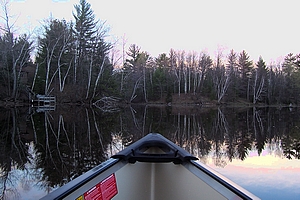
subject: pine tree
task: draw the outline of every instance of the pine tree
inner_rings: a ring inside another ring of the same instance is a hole
[[[130,45],[128,52],[127,53],[127,54],[129,58],[127,59],[126,60],[124,68],[125,68],[124,70],[128,72],[134,72],[132,71],[136,72],[137,71],[137,67],[138,57],[140,53],[140,47],[135,44],[134,44]]]
[[[75,32],[78,44],[77,45],[78,54],[79,58],[80,58],[86,54],[87,54],[90,49],[91,51],[92,45],[92,41],[94,41],[96,36],[96,31],[97,33],[96,26],[98,22],[99,21],[95,21],[95,16],[92,9],[91,10],[91,5],[85,0],[80,0],[79,4],[74,6],[76,13],[73,13],[73,14],[75,21]]]
[[[238,61],[239,71],[240,69],[241,78],[244,79],[248,78],[251,74],[252,68],[253,70],[252,61],[249,60],[250,58],[248,54],[247,54],[245,50],[243,50],[239,55]]]
[[[247,54],[245,50],[243,50],[239,55],[238,61],[238,65],[239,69],[241,82],[240,83],[240,89],[239,89],[241,93],[240,93],[242,98],[246,98],[249,102],[250,86],[250,81],[252,73],[253,66],[252,64],[252,60],[251,62],[248,54]]]
[[[253,80],[252,89],[253,87],[253,101],[254,105],[259,100],[263,100],[264,97],[266,97],[267,83],[266,78],[267,80],[267,76],[268,70],[264,61],[262,57],[260,55],[258,62],[256,63],[256,67],[257,67],[254,71],[252,78]]]
[[[238,57],[237,53],[232,49],[227,57],[227,66],[226,64],[227,70],[230,74],[231,72],[231,83],[229,89],[228,87],[228,92],[227,99],[232,101],[236,100],[236,99],[238,95],[238,79],[239,81],[238,66],[237,61]]]
[[[76,54],[74,66],[74,83],[78,83],[86,92],[85,99],[94,98],[97,88],[100,89],[101,87],[101,76],[105,75],[112,76],[112,68],[107,57],[108,53],[111,48],[110,44],[104,41],[105,36],[107,31],[105,28],[104,23],[99,23],[101,22],[95,20],[95,16],[90,4],[85,0],[80,0],[79,4],[74,6],[75,10],[73,14],[75,21],[75,25],[74,30],[76,41]],[[106,80],[107,80],[111,77],[107,77]],[[109,70],[106,73],[105,70]]]
[[[292,75],[292,74],[296,69],[296,57],[292,54],[294,53],[289,53],[284,59],[283,66],[282,64],[282,69],[286,76],[288,76],[288,77]]]

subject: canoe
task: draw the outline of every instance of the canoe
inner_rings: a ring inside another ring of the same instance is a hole
[[[147,200],[186,199],[235,199],[260,199],[249,192],[201,163],[196,161],[197,158],[161,135],[156,133],[150,133],[144,137],[113,156],[108,160],[42,198],[43,200],[50,199],[65,199],[88,200],[94,199],[105,200],[111,199],[116,200]]]

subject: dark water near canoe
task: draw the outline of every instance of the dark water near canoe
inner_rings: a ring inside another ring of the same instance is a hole
[[[150,132],[158,132],[195,155],[204,163],[248,190],[263,199],[300,199],[300,108],[223,108],[217,109],[186,107],[154,107],[132,106],[123,109],[119,112],[105,113],[98,109],[79,107],[57,107],[55,111],[37,112],[33,109],[25,108],[0,110],[0,146],[1,150],[0,169],[0,199],[38,199],[54,189],[61,186],[109,158],[113,154]]]

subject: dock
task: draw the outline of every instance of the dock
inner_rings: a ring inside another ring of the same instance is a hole
[[[32,100],[32,104],[34,108],[35,107],[37,112],[54,111],[56,106],[56,98],[55,96],[43,95],[37,94],[35,99]]]

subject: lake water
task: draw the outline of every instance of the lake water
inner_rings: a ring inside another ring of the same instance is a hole
[[[166,107],[132,106],[123,108],[118,112],[103,112],[98,109],[64,106],[66,107],[56,107],[55,111],[38,112],[32,108],[4,109],[0,110],[1,149],[0,166],[1,174],[0,181],[1,199],[38,199],[54,189],[63,185],[106,160],[112,155],[150,132],[160,133],[177,144],[198,157],[200,161],[243,187],[262,199],[300,199],[300,110],[293,108],[205,108],[190,106]]]

